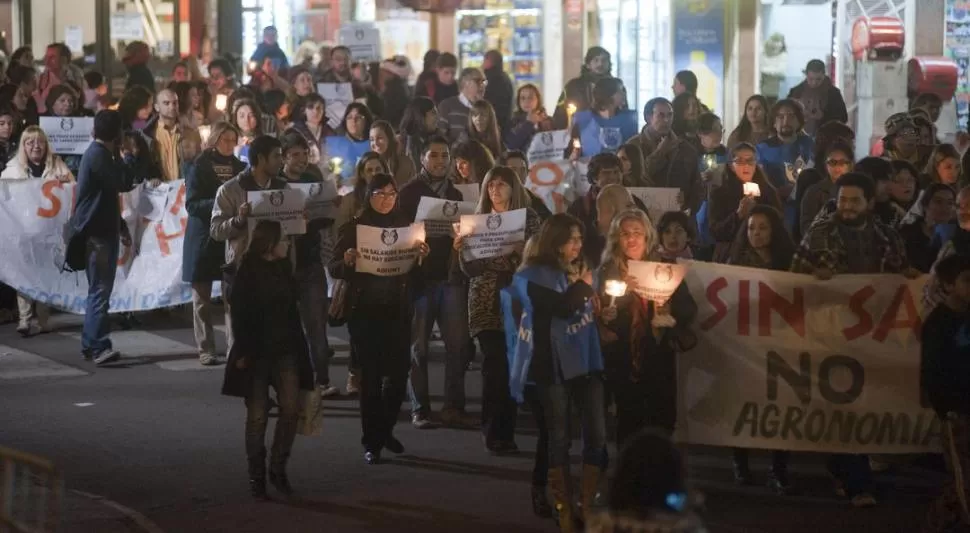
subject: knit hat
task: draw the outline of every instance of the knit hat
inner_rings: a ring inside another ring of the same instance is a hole
[[[389,72],[401,78],[406,80],[410,78],[412,71],[411,63],[407,57],[402,55],[396,55],[390,59],[386,60],[381,63],[381,69]]]
[[[886,120],[885,127],[886,134],[884,138],[892,137],[913,142],[919,142],[919,131],[913,121],[912,117],[907,113],[898,113],[891,116]]]

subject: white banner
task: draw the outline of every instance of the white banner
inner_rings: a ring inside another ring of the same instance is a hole
[[[919,334],[921,323],[919,301],[925,279],[907,280],[898,275],[842,275],[823,282],[806,275],[693,262],[685,279],[699,309],[693,328],[699,339],[697,347],[679,355],[679,429],[684,440],[696,444],[804,451],[893,454],[935,451],[939,447],[940,422],[932,411],[921,404]]]
[[[681,190],[677,188],[637,187],[626,187],[631,195],[641,200],[647,209],[650,219],[655,225],[658,224],[663,214],[669,211],[682,211],[680,200],[681,194]]]
[[[628,274],[636,280],[635,290],[640,297],[664,305],[681,283],[688,269],[688,264],[684,263],[677,264],[656,262],[628,261]]]
[[[476,203],[451,201],[430,197],[421,197],[418,206],[415,219],[416,222],[424,222],[426,231],[428,237],[441,236],[455,237],[457,233],[456,226],[461,216],[474,214],[477,207]]]
[[[319,83],[317,86],[317,92],[324,98],[326,105],[326,111],[328,122],[331,128],[336,129],[340,128],[344,115],[349,104],[354,101],[353,88],[351,83]]]
[[[260,219],[280,221],[284,235],[306,234],[306,211],[305,207],[306,201],[303,192],[298,188],[258,191],[247,191],[247,200],[252,206],[252,213],[249,219],[249,231],[251,232]]]
[[[182,185],[181,181],[172,183],[161,183],[156,187],[152,187],[146,183],[136,189],[135,194],[137,199],[136,210],[140,216],[154,222],[159,222],[163,220],[165,211],[171,198],[171,190],[173,185],[177,187]]]
[[[543,161],[536,163],[530,163],[529,175],[525,186],[537,195],[553,213],[565,213],[572,202],[586,193],[590,187],[587,177],[587,163],[582,161],[572,162],[565,160],[559,159],[550,161]]]
[[[27,180],[12,182],[0,181],[0,233],[0,281],[38,301],[75,314],[83,314],[88,290],[85,273],[61,273],[65,248],[63,233],[70,216],[76,184],[55,181]],[[191,303],[191,285],[181,282],[182,244],[187,218],[184,205],[185,189],[182,181],[169,183],[168,197],[161,221],[150,221],[139,215],[137,208],[142,187],[121,195],[122,213],[133,237],[132,247],[120,246],[119,266],[110,302],[111,313],[142,311]]]
[[[542,161],[561,160],[570,141],[570,135],[568,130],[559,130],[555,131],[541,132],[535,134],[532,139],[527,155],[530,164],[534,164]]]
[[[47,136],[54,154],[83,154],[93,140],[94,117],[40,117],[39,125]]]
[[[367,273],[379,276],[395,276],[407,273],[412,269],[418,256],[418,243],[425,241],[425,231],[422,223],[415,223],[408,227],[394,228],[384,228],[362,225],[357,225],[357,247],[356,272]]]
[[[526,208],[502,213],[460,216],[460,234],[465,237],[462,252],[467,260],[482,259],[504,256],[516,251],[521,251],[525,241]]]
[[[338,193],[335,183],[329,180],[312,183],[296,183],[292,182],[288,184],[290,188],[302,191],[305,197],[305,206],[307,218],[311,220],[325,218],[332,219],[336,219],[336,200]]]

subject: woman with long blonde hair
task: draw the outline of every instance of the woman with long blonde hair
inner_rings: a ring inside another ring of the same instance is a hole
[[[0,179],[24,180],[29,179],[56,179],[62,182],[73,182],[76,178],[60,157],[53,153],[48,137],[39,126],[28,126],[21,136],[17,152],[0,175]]]
[[[515,453],[518,449],[514,441],[516,406],[509,389],[509,372],[506,342],[500,300],[500,291],[508,285],[522,260],[522,254],[517,252],[487,259],[472,259],[463,252],[464,237],[458,236],[453,247],[459,252],[461,269],[469,278],[468,312],[470,337],[477,338],[484,355],[482,368],[483,380],[482,403],[482,434],[486,450],[494,454]],[[526,208],[526,240],[538,233],[541,223],[539,217],[530,207],[531,201],[514,171],[508,167],[501,166],[491,169],[484,177],[476,214],[503,214]]]
[[[677,396],[676,355],[680,350],[679,335],[692,323],[698,308],[683,282],[667,301],[656,301],[643,298],[640,283],[630,268],[631,261],[647,261],[658,240],[657,232],[643,211],[635,209],[621,212],[612,221],[596,284],[602,307],[600,319],[600,334],[603,350],[607,385],[615,397],[617,408],[617,443],[621,448],[629,438],[646,427],[656,428],[669,435],[673,433],[676,421]],[[624,281],[627,287],[625,295],[613,298],[605,293],[606,280]]]

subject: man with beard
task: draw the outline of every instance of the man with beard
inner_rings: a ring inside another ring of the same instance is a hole
[[[788,98],[798,101],[803,107],[805,111],[805,129],[808,134],[813,136],[818,127],[830,121],[848,123],[848,116],[844,99],[839,89],[833,85],[831,80],[826,74],[825,64],[820,60],[814,59],[808,62],[805,71],[805,80],[790,91]]]
[[[351,53],[348,47],[342,46],[337,46],[330,50],[330,68],[322,74],[321,83],[349,83],[353,82],[353,78],[351,70]]]
[[[807,232],[793,259],[791,272],[815,275],[818,280],[829,280],[835,275],[852,274],[900,273],[912,280],[920,275],[919,271],[909,266],[903,241],[895,231],[879,222],[870,212],[876,193],[875,183],[869,176],[858,172],[849,172],[836,181],[836,211],[831,217],[812,226]],[[829,457],[828,468],[836,483],[836,495],[850,498],[855,507],[870,507],[877,503],[871,492],[871,473],[867,456],[834,453]]]
[[[682,207],[696,213],[702,200],[702,184],[699,167],[699,155],[696,149],[687,141],[678,137],[672,130],[673,116],[673,105],[667,98],[658,97],[647,102],[644,107],[644,117],[646,124],[639,134],[628,141],[640,145],[645,161],[645,174],[652,183],[652,187],[674,187],[680,189],[682,196]]]
[[[475,427],[476,423],[465,414],[465,369],[469,348],[469,329],[467,298],[468,289],[464,281],[453,278],[454,266],[453,237],[447,236],[428,236],[427,242],[431,250],[423,265],[423,288],[416,296],[412,326],[412,352],[409,393],[412,405],[412,424],[419,429],[433,429],[428,381],[429,343],[433,325],[437,320],[445,348],[445,397],[440,419],[446,426]],[[447,177],[451,161],[448,141],[443,137],[434,135],[426,144],[421,157],[422,171],[400,189],[399,206],[413,223],[422,196],[460,202],[464,198]]]
[[[774,129],[775,135],[760,143],[756,147],[759,162],[772,184],[778,192],[779,198],[784,204],[786,222],[791,229],[799,223],[794,219],[796,210],[794,200],[791,196],[801,170],[807,167],[809,162],[813,160],[814,142],[812,138],[804,133],[805,116],[801,104],[793,100],[780,100],[771,108],[770,121]]]
[[[561,95],[553,116],[553,124],[555,130],[567,129],[568,117],[567,107],[571,104],[575,106],[575,111],[582,111],[590,108],[593,100],[593,91],[596,81],[611,75],[612,66],[610,53],[602,47],[594,46],[587,51],[581,71],[580,76],[567,82]]]

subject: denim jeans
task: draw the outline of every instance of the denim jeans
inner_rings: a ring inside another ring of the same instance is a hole
[[[86,241],[86,252],[87,258],[86,275],[89,287],[82,332],[82,353],[93,356],[113,347],[110,338],[110,321],[108,316],[111,296],[115,280],[120,243],[118,238],[110,239],[89,236]]]
[[[605,469],[607,465],[604,390],[602,377],[597,376],[582,376],[565,382],[538,386],[538,392],[549,434],[549,468],[563,468],[568,466],[571,441],[570,421],[571,417],[571,404],[575,404],[580,411],[583,442],[583,463]]]
[[[271,385],[276,392],[276,400],[279,406],[279,417],[276,425],[272,447],[271,465],[283,466],[289,456],[295,438],[299,416],[299,372],[296,356],[290,355],[264,354],[268,360],[255,362],[252,368],[252,388],[246,400],[247,412],[245,433],[246,437],[246,451],[251,463],[265,454],[265,435],[268,421],[269,399],[269,389]]]
[[[465,369],[467,357],[469,335],[468,330],[467,287],[440,282],[429,285],[415,304],[412,328],[411,369],[408,393],[412,406],[412,414],[427,414],[431,411],[428,378],[429,341],[434,323],[438,322],[445,348],[445,394],[444,409],[465,410]]]
[[[321,265],[298,271],[296,277],[299,284],[300,296],[299,301],[300,315],[304,333],[307,338],[308,347],[313,365],[317,385],[330,385],[329,369],[330,359],[329,346],[326,329],[328,318],[328,289],[326,273]]]

